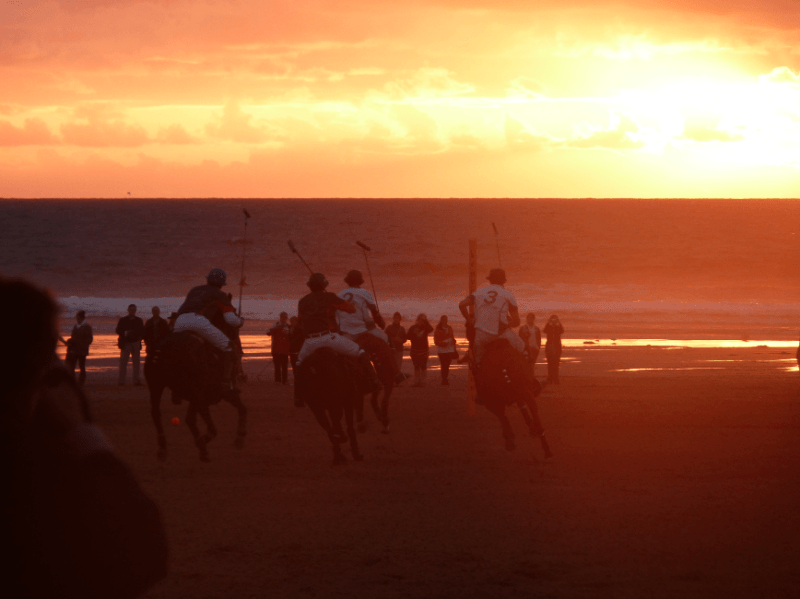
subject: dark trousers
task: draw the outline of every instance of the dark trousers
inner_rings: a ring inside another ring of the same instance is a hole
[[[275,381],[284,384],[288,383],[288,374],[289,354],[272,354],[273,361]],[[294,363],[293,365],[293,373],[294,371]]]
[[[456,355],[452,353],[447,353],[445,354],[439,354],[439,358],[441,366],[441,375],[442,383],[447,383],[448,381],[449,371],[450,365]]]
[[[545,351],[548,368],[548,382],[556,384],[559,384],[559,369],[560,359],[562,352],[561,344],[557,346],[546,346]]]
[[[68,353],[66,357],[66,364],[69,371],[74,375],[76,366],[78,366],[79,370],[78,383],[82,386],[84,385],[86,378],[86,357]]]
[[[539,349],[528,348],[528,360],[531,366],[533,372],[535,373],[536,364],[540,351]]]
[[[291,353],[293,354],[289,354],[289,357],[293,375],[293,379],[295,383],[294,386],[294,398],[297,399],[298,397],[296,381],[296,367],[299,354],[295,353]]]
[[[127,364],[130,357],[132,360],[133,382],[137,385],[141,384],[139,379],[140,369],[140,358],[141,342],[137,341],[135,342],[121,343],[121,350],[119,366],[119,384],[122,385],[125,383]]]

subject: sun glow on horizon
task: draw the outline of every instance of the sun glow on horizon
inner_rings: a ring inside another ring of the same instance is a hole
[[[253,9],[226,2],[177,3],[156,6],[135,0],[123,6],[103,2],[84,7],[52,0],[52,19],[44,22],[5,6],[7,42],[0,48],[0,69],[7,84],[0,94],[0,197],[73,196],[118,196],[132,186],[140,196],[394,197],[398,196],[569,197],[799,197],[800,183],[800,58],[784,49],[800,21],[800,14],[787,14],[787,25],[761,24],[762,40],[755,38],[753,23],[761,5],[741,0],[741,16],[716,17],[714,32],[699,25],[708,21],[703,1],[692,12],[680,3],[673,8],[631,9],[608,21],[594,5],[583,14],[567,8],[508,10],[502,4],[466,9],[408,3],[364,12],[358,1],[334,11],[321,2],[319,16],[291,4],[270,3],[271,13],[284,15],[275,22]],[[122,46],[110,38],[123,28],[127,18],[138,35]],[[231,30],[207,29],[223,7],[230,15]],[[48,39],[53,27],[77,27],[75,38]],[[436,22],[448,18],[453,26],[434,34]],[[134,27],[153,18],[150,27]]]

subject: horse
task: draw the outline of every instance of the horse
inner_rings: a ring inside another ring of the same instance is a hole
[[[382,426],[382,433],[388,434],[389,428],[388,407],[398,373],[393,351],[386,342],[368,332],[357,335],[355,342],[368,353],[383,388],[383,394],[380,406],[378,402],[379,391],[372,392],[370,401],[377,418]],[[366,426],[363,422],[363,395],[356,407],[356,419],[361,433],[366,430]]]
[[[207,446],[218,434],[208,408],[224,399],[238,410],[238,425],[234,446],[239,449],[243,448],[246,431],[247,410],[241,400],[239,391],[235,389],[225,392],[222,388],[222,359],[209,344],[193,332],[185,331],[169,334],[159,341],[147,356],[144,365],[144,374],[150,394],[151,416],[156,428],[158,444],[157,458],[163,462],[167,456],[166,438],[162,424],[160,404],[163,391],[167,388],[171,388],[173,404],[179,405],[184,399],[189,402],[185,418],[186,423],[198,449],[201,461],[210,462]],[[197,426],[198,414],[206,424],[206,432],[201,434]]]
[[[354,412],[360,400],[363,406],[364,389],[361,385],[363,378],[359,367],[353,359],[341,355],[329,348],[323,347],[316,350],[297,367],[297,377],[294,382],[297,387],[298,401],[307,403],[319,424],[327,433],[332,445],[335,465],[342,464],[347,461],[339,445],[349,439],[353,460],[362,461],[363,457],[359,450],[354,422]],[[344,414],[347,428],[347,434],[342,430],[341,419]]]
[[[509,452],[515,449],[514,434],[505,412],[506,407],[515,404],[519,406],[524,420],[533,436],[539,437],[546,459],[553,457],[540,420],[535,399],[541,392],[541,386],[533,376],[530,365],[521,353],[513,349],[508,340],[500,338],[487,344],[481,364],[475,371],[475,380],[478,397],[478,403],[482,403],[486,408],[500,419],[506,448]]]

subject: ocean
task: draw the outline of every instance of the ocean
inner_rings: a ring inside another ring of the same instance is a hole
[[[351,269],[362,269],[385,317],[398,310],[408,322],[424,311],[432,321],[444,313],[459,321],[457,302],[468,293],[468,239],[477,239],[479,285],[492,267],[503,266],[522,313],[534,312],[540,322],[557,312],[570,337],[797,340],[800,323],[800,200],[690,200],[422,199],[374,200],[307,199],[87,200],[0,200],[0,275],[25,277],[53,290],[69,317],[76,309],[86,309],[90,320],[113,320],[124,314],[128,303],[136,303],[145,318],[153,304],[168,313],[178,307],[189,288],[202,282],[210,268],[225,268],[237,307],[243,257],[245,280],[241,309],[253,326],[276,318],[279,311],[295,312],[298,299],[307,292],[308,270],[287,246],[290,239],[313,270],[325,273],[334,292],[344,288],[343,276]],[[371,248],[367,258],[355,242],[360,241]],[[251,216],[245,230],[245,208]]]

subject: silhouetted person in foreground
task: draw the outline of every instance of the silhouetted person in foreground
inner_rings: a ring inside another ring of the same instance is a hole
[[[101,432],[92,425],[85,395],[55,355],[58,307],[47,294],[27,282],[0,278],[0,311],[15,315],[0,330],[0,465],[2,517],[0,575],[3,596],[33,598],[130,599],[140,595],[165,574],[166,546],[158,508],[142,491],[129,470],[113,454]]]
[[[560,360],[562,352],[562,343],[561,338],[564,332],[564,328],[556,315],[552,315],[549,319],[543,331],[547,337],[545,348],[545,353],[548,366],[548,373],[547,382],[555,384],[560,384],[559,377],[559,372]]]

